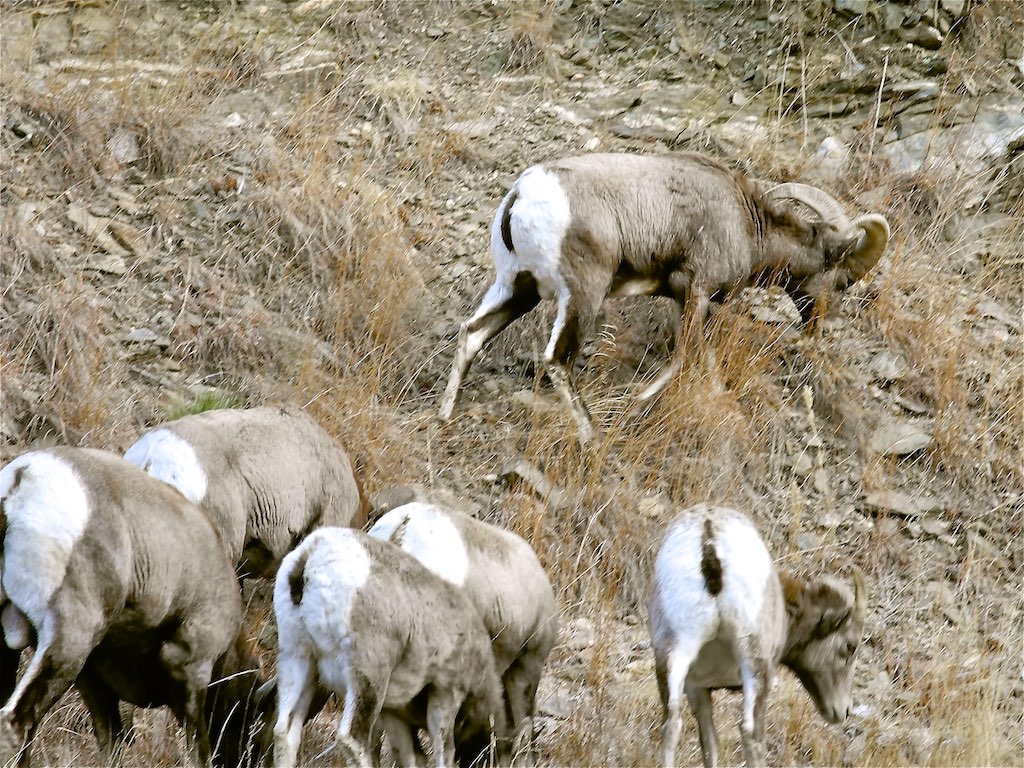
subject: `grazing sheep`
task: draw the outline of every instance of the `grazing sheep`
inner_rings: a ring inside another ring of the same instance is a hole
[[[395,546],[350,529],[326,528],[315,531],[285,558],[275,582],[274,602],[278,628],[279,654],[277,669],[278,716],[275,728],[275,765],[281,768],[295,766],[303,723],[318,686],[326,687],[344,700],[335,743],[352,765],[368,765],[376,759],[380,731],[386,732],[401,765],[415,765],[414,728],[427,728],[436,766],[452,766],[457,747],[464,766],[487,753],[493,737],[501,755],[507,748],[504,711],[489,636],[468,598],[458,589],[425,568],[418,561]]]
[[[881,215],[864,215],[849,222],[838,203],[818,188],[789,183],[765,192],[753,181],[696,152],[665,155],[597,154],[571,157],[531,167],[522,174],[500,204],[492,224],[491,247],[497,275],[476,311],[460,328],[457,351],[440,408],[441,418],[450,419],[462,382],[477,354],[492,337],[547,298],[559,303],[544,360],[550,379],[569,405],[584,443],[594,434],[590,415],[570,379],[570,368],[584,338],[590,333],[605,297],[640,295],[672,297],[681,315],[682,348],[695,346],[711,303],[747,285],[779,282],[794,300],[806,323],[812,318],[816,301],[861,279],[883,254],[889,237],[889,226]],[[678,363],[667,367],[640,397],[646,400],[661,390],[679,368]],[[816,217],[781,202],[792,198],[815,211]]]
[[[747,517],[731,509],[701,505],[685,510],[671,525],[657,557],[649,611],[657,678],[664,709],[661,764],[673,766],[681,728],[680,706],[684,690],[698,723],[705,767],[717,765],[717,737],[713,722],[711,690],[718,688],[743,689],[742,740],[747,765],[761,765],[765,763],[764,708],[775,668],[779,662],[793,670],[814,700],[823,717],[834,724],[846,718],[851,705],[854,656],[862,636],[866,607],[866,592],[860,570],[854,570],[854,591],[829,576],[810,583],[779,574],[756,528]]]
[[[529,746],[532,760],[533,720],[536,694],[545,660],[557,637],[557,616],[552,586],[531,547],[519,536],[456,511],[425,503],[409,503],[392,510],[378,519],[369,531],[371,536],[396,544],[434,573],[463,590],[479,613],[491,638],[497,671],[502,679],[508,723],[516,741]]]
[[[345,451],[305,411],[293,406],[270,406],[243,410],[214,410],[182,418],[146,432],[125,454],[126,459],[173,486],[208,511],[228,547],[229,554],[242,576],[273,577],[284,555],[316,527],[328,525],[361,527],[366,521],[366,503]]]
[[[168,705],[183,725],[194,764],[210,765],[212,756],[204,704],[214,670],[225,677],[234,673],[242,661],[229,652],[239,633],[242,610],[239,586],[219,539],[205,512],[178,493],[114,454],[90,449],[59,448],[25,453],[0,470],[0,534],[2,538],[0,614],[4,635],[0,659],[0,762],[27,765],[32,738],[47,711],[74,684],[89,710],[101,749],[110,758],[122,744],[126,733],[118,709],[119,700],[145,707]],[[241,743],[252,719],[232,716],[209,723],[222,743]],[[33,657],[19,680],[17,673],[21,649],[34,645]]]

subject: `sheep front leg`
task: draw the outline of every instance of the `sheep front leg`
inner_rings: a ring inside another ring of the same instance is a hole
[[[686,358],[705,353],[706,346],[704,336],[705,323],[710,309],[710,300],[706,291],[684,290],[679,294],[682,298],[677,299],[680,321],[679,332],[673,358],[650,385],[644,389],[637,399],[641,402],[646,402],[662,391],[673,379],[682,368]]]
[[[396,760],[397,765],[409,768],[425,768],[426,763],[424,752],[420,749],[416,736],[416,730],[404,721],[390,714],[382,713],[381,718],[381,723],[386,734],[392,751],[392,757]]]
[[[427,704],[426,720],[433,753],[435,768],[455,766],[454,723],[463,696],[453,690],[441,690],[435,687],[430,694]]]
[[[120,764],[127,733],[119,709],[119,699],[109,687],[87,666],[78,677],[76,685],[92,718],[93,727],[98,743],[108,765],[112,766]]]
[[[711,693],[709,689],[686,686],[686,693],[688,701],[697,721],[700,741],[705,768],[715,768],[718,763],[718,739],[713,720],[713,711]]]

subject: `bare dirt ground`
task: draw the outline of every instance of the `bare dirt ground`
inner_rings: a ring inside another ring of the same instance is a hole
[[[540,751],[543,765],[638,765],[654,763],[660,712],[645,624],[649,568],[667,522],[688,503],[732,503],[752,513],[782,566],[806,574],[861,566],[872,593],[852,715],[842,726],[826,726],[791,674],[780,674],[768,711],[771,763],[822,765],[1020,765],[1024,760],[1024,632],[1022,603],[1024,488],[1024,246],[1024,14],[1017,2],[694,2],[587,0],[552,2],[98,2],[2,1],[0,151],[0,461],[42,444],[67,443],[124,450],[146,426],[201,407],[287,401],[305,406],[350,449],[370,493],[414,484],[530,539],[557,586],[564,627],[540,691]],[[492,276],[487,246],[493,209],[515,176],[532,162],[590,150],[661,152],[700,149],[761,178],[818,183],[852,209],[882,211],[894,229],[887,255],[810,336],[792,327],[792,307],[777,292],[746,292],[717,312],[710,335],[726,387],[712,387],[699,370],[685,370],[649,410],[633,409],[633,394],[672,353],[672,315],[659,299],[609,301],[575,374],[602,432],[594,447],[580,449],[572,422],[536,365],[552,315],[547,306],[501,335],[471,371],[451,424],[435,418],[458,324],[474,307]],[[35,756],[42,764],[86,764],[98,760],[85,713],[70,694],[45,724]],[[169,714],[140,712],[128,765],[175,764],[182,752]],[[740,761],[737,696],[718,694],[724,760]],[[273,664],[273,618],[254,610],[251,633],[269,671]],[[310,760],[333,736],[329,712],[307,727],[303,755]],[[700,763],[695,725],[686,718],[680,761]]]

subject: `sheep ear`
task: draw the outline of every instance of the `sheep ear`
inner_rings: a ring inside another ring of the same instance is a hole
[[[853,608],[848,599],[829,582],[825,580],[814,585],[812,602],[820,610],[819,618],[812,633],[815,638],[823,638],[839,630],[850,620],[853,613]]]
[[[824,611],[812,635],[817,638],[824,638],[836,632],[844,627],[850,620],[852,613],[852,607],[847,607],[843,608],[834,608]]]

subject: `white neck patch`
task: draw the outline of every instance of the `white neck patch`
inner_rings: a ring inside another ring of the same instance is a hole
[[[129,448],[124,457],[128,461],[138,466],[152,476],[174,487],[193,503],[200,504],[205,497],[208,486],[207,475],[192,445],[169,429],[157,429],[145,434]]]
[[[399,526],[405,526],[398,545],[428,569],[448,582],[460,587],[465,584],[469,568],[469,559],[464,540],[452,520],[441,508],[427,504],[415,502],[395,508],[380,518],[368,533],[378,539],[389,540]]]
[[[87,488],[70,462],[43,451],[34,451],[22,455],[0,470],[0,494],[7,519],[7,529],[3,544],[3,591],[37,629],[41,626],[51,599],[64,580],[72,550],[81,537],[90,517]]]

